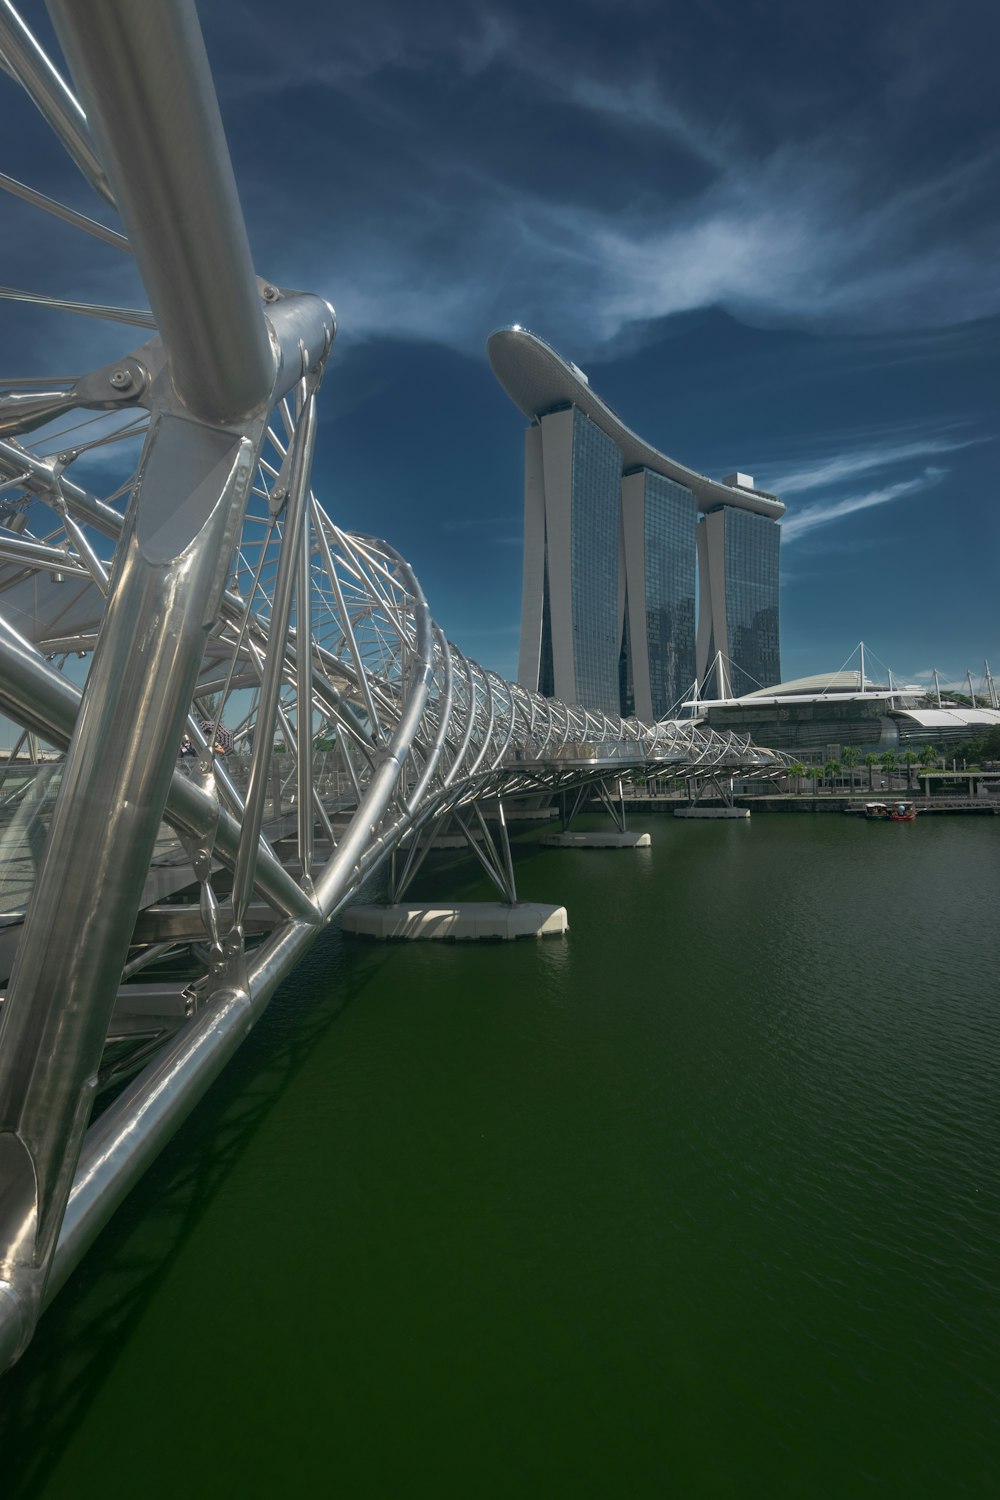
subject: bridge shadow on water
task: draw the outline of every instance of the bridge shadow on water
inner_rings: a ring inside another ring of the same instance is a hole
[[[20,1363],[0,1379],[0,1494],[4,1500],[33,1500],[44,1492],[65,1451],[120,1357],[121,1347],[168,1276],[177,1251],[188,1241],[239,1162],[327,1033],[378,978],[393,954],[392,946],[346,941],[336,922],[318,940],[298,969],[282,986],[246,1042],[103,1231],[44,1316]],[[414,899],[495,900],[495,893],[468,850],[432,852],[414,884]],[[518,830],[511,839],[512,857],[520,876],[542,855],[536,830]],[[101,1490],[99,1475],[81,1476],[73,1498]],[[149,1399],[155,1406],[157,1378],[151,1371]],[[587,825],[606,822],[599,816],[580,820]],[[374,889],[367,899],[384,899]]]
[[[378,976],[389,955],[384,947],[352,945],[349,959],[337,924],[320,937],[295,974],[280,988],[248,1040],[104,1230],[41,1321],[33,1341],[19,1363],[0,1380],[0,1490],[5,1500],[26,1500],[39,1495],[118,1357],[119,1347],[167,1275],[176,1251],[188,1239],[239,1160],[325,1035]],[[82,1476],[76,1496],[101,1490],[99,1475]],[[156,1403],[156,1380],[151,1375],[150,1402]]]

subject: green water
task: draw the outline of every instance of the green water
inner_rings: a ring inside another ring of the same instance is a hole
[[[1000,1494],[1000,1122],[997,1111],[1000,819],[936,817],[888,827],[836,816],[757,815],[749,824],[688,824],[650,817],[651,851],[517,851],[520,895],[567,904],[569,937],[499,946],[361,945],[328,935],[278,999],[233,1066],[127,1204],[45,1318],[30,1352],[0,1386],[0,1496],[342,1496],[346,1497],[981,1496]],[[457,868],[432,893],[486,894]]]

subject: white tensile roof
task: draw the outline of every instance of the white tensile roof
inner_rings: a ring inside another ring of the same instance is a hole
[[[956,706],[951,708],[933,709],[908,709],[895,711],[897,716],[903,716],[922,727],[960,730],[974,728],[988,729],[1000,725],[1000,710],[984,707],[975,707]]]

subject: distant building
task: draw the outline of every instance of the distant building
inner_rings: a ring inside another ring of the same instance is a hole
[[[869,754],[920,752],[927,744],[942,752],[1000,724],[1000,711],[989,707],[971,708],[956,704],[929,707],[926,694],[875,685],[866,681],[862,691],[859,672],[843,671],[831,674],[819,674],[716,701],[692,701],[686,708],[705,726],[723,733],[734,732],[792,755],[806,763],[823,763],[850,748],[862,756]]]
[[[517,327],[494,332],[487,345],[491,366],[502,387],[532,423],[525,435],[525,536],[519,678],[522,685],[571,702],[652,721],[674,712],[697,682],[720,694],[732,691],[732,683],[714,687],[718,653],[734,662],[741,682],[751,687],[779,679],[778,598],[779,519],[786,508],[776,497],[754,489],[751,477],[738,473],[721,482],[707,478],[657,451],[630,431],[590,387],[585,375],[535,336]],[[696,580],[700,596],[696,633]]]

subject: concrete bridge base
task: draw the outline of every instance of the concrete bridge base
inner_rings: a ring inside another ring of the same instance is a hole
[[[749,808],[724,805],[703,806],[699,805],[674,808],[674,816],[680,818],[703,819],[729,819],[734,818],[749,819],[751,815]]]
[[[360,905],[347,908],[343,914],[344,932],[377,940],[499,941],[564,934],[569,928],[565,907],[522,901],[514,905],[497,903],[404,903],[390,906]]]
[[[649,847],[652,839],[648,833],[612,832],[566,832],[545,836],[539,841],[543,846],[563,848],[630,848]]]

